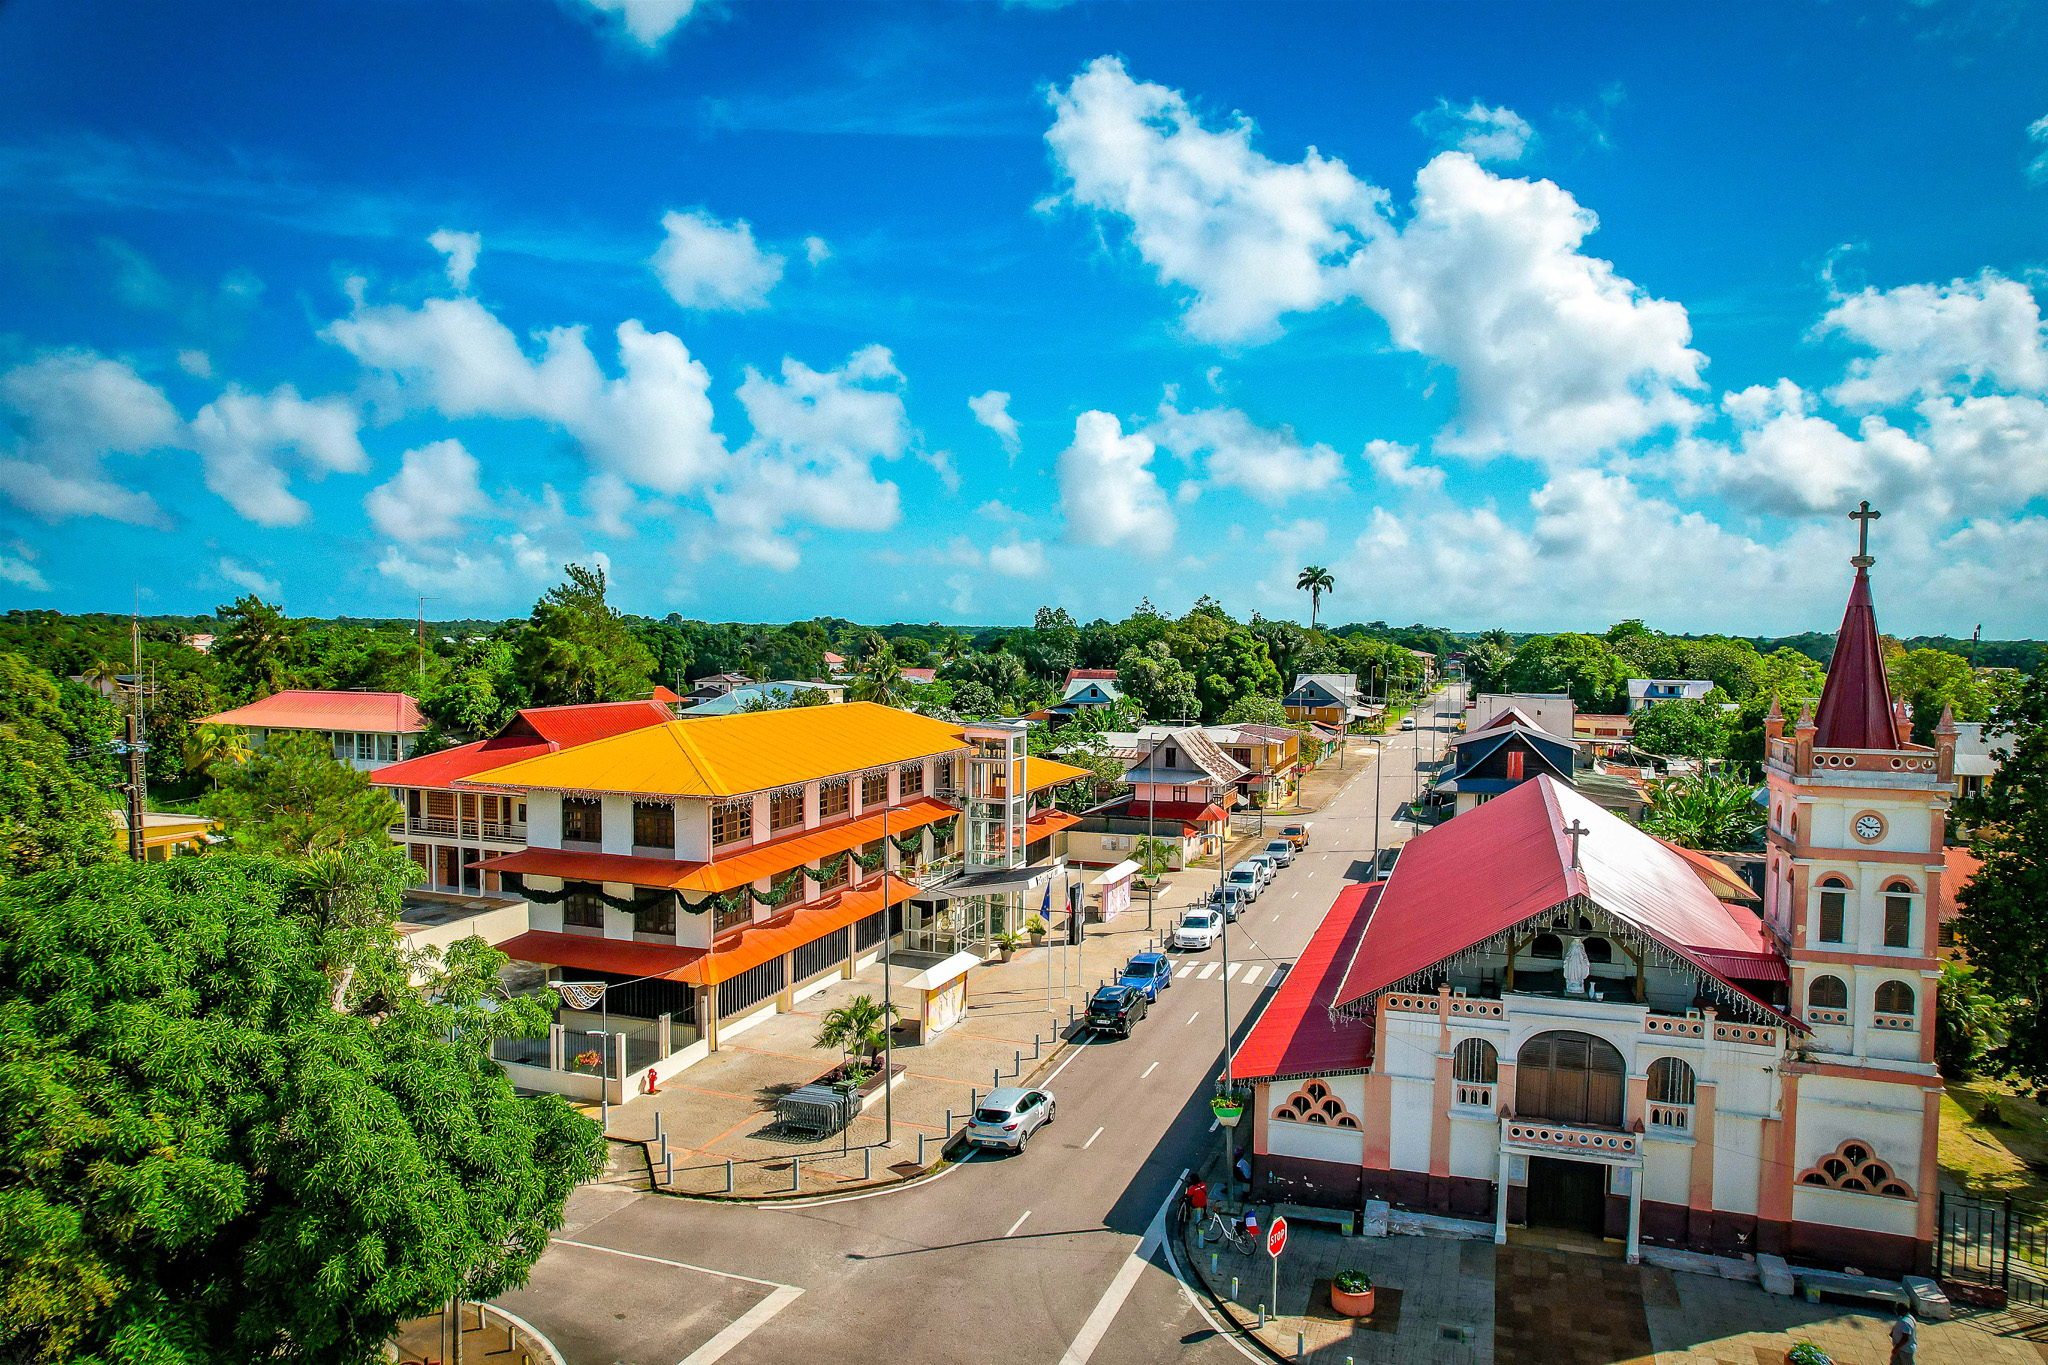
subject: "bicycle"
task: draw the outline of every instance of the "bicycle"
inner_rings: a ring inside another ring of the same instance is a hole
[[[1220,1243],[1240,1254],[1252,1254],[1254,1250],[1254,1239],[1246,1233],[1238,1219],[1226,1218],[1212,1208],[1198,1228],[1198,1233],[1203,1244]]]

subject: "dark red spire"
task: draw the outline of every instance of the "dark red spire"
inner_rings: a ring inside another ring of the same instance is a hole
[[[1819,748],[1888,750],[1900,747],[1866,566],[1859,564],[1818,707],[1814,745]]]

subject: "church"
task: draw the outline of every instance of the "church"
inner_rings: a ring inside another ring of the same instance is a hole
[[[1938,1075],[1933,1052],[1945,814],[1955,789],[1955,725],[1944,715],[1932,748],[1916,745],[1886,683],[1868,571],[1873,561],[1862,551],[1819,708],[1767,721],[1768,864],[1762,899],[1716,861],[1652,837],[1544,773],[1411,840],[1387,881],[1347,887],[1231,1060],[1229,1084],[1248,1091],[1255,1193],[1275,1201],[1358,1208],[1367,1202],[1491,1223],[1500,1242],[1511,1225],[1571,1229],[1623,1242],[1632,1262],[1646,1244],[1732,1255],[1763,1253],[1873,1273],[1925,1272],[1935,1236]]]

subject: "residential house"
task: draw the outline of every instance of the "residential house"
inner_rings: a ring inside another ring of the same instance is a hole
[[[291,732],[308,732],[320,735],[331,744],[333,756],[361,771],[373,772],[409,757],[425,722],[415,699],[405,693],[326,690],[286,690],[250,704],[201,718],[197,724],[242,727],[251,748],[260,751],[271,736]]]
[[[531,929],[499,947],[538,977],[606,984],[606,1016],[618,1037],[602,1040],[601,1070],[615,1099],[692,1063],[741,1030],[873,958],[885,935],[907,930],[951,953],[1021,924],[1020,903],[1051,869],[1026,870],[1032,848],[1048,855],[1054,835],[1074,818],[1045,808],[1052,789],[1082,775],[1081,769],[1024,754],[1023,727],[963,727],[866,702],[669,721],[457,778],[457,790],[524,793],[528,847],[479,860],[480,869],[529,902]],[[547,1040],[505,1045],[499,1056],[521,1085],[595,1097],[599,1081],[575,1061],[599,1016],[572,992]],[[978,873],[997,885],[960,886],[960,878]]]
[[[1388,881],[1345,889],[1233,1058],[1233,1075],[1252,1090],[1251,1160],[1257,1196],[1345,1208],[1378,1197],[1401,1207],[1492,1221],[1498,1243],[1515,1223],[1617,1239],[1631,1261],[1650,1243],[1734,1256],[1769,1254],[1889,1275],[1929,1269],[1936,1227],[1938,1117],[1943,1085],[1934,1058],[1941,817],[1954,789],[1952,726],[1930,750],[1904,742],[1894,727],[1865,576],[1860,571],[1817,718],[1805,715],[1789,739],[1781,716],[1766,724],[1771,857],[1761,915],[1725,867],[1647,836],[1544,773],[1409,843]]]
[[[1199,859],[1219,854],[1228,831],[1229,812],[1237,802],[1238,783],[1251,775],[1211,739],[1202,726],[1160,727],[1105,736],[1112,749],[1132,764],[1122,779],[1132,791],[1083,813],[1079,822],[1068,831],[1064,846],[1068,861],[1089,866],[1112,866],[1129,856],[1142,838],[1156,837],[1174,846],[1173,868],[1183,867]]]
[[[838,679],[850,676],[852,672],[845,657],[835,652],[828,651],[822,656],[828,678]]]
[[[1603,757],[1610,757],[1631,749],[1634,721],[1632,716],[1589,713],[1575,713],[1573,720],[1573,737],[1592,752]]]
[[[1064,719],[1070,718],[1086,709],[1105,707],[1123,699],[1115,669],[1070,669],[1060,699],[1047,709],[1050,715]]]
[[[601,739],[673,720],[666,707],[651,699],[627,702],[524,708],[492,738],[412,758],[376,771],[370,781],[388,790],[404,811],[403,822],[391,827],[391,836],[422,869],[422,889],[458,893],[498,892],[497,874],[479,870],[480,859],[525,848],[527,831],[525,791],[517,787],[490,788],[455,784],[523,759],[561,752]]]
[[[1629,678],[1627,682],[1628,711],[1632,715],[1660,702],[1675,700],[1704,700],[1715,685],[1709,680],[1660,679]]]
[[[844,702],[847,689],[844,684],[789,680],[738,684],[720,695],[700,701],[679,713],[681,717],[688,719],[736,714],[747,709],[749,705],[760,706],[765,704],[784,705],[798,692],[821,694],[828,705]]]
[[[681,701],[691,707],[724,695],[735,688],[751,684],[755,681],[743,673],[721,673],[693,680],[691,690]]]
[[[1448,741],[1452,768],[1435,786],[1435,793],[1454,797],[1453,815],[1462,815],[1543,773],[1567,784],[1605,808],[1639,819],[1647,806],[1647,793],[1641,782],[1621,774],[1604,771],[1582,751],[1581,743],[1544,729],[1516,707],[1498,711],[1492,719]]]
[[[927,687],[936,681],[937,668],[901,668],[898,673],[904,682]]]
[[[1287,727],[1253,724],[1231,726],[1206,726],[1202,732],[1246,772],[1235,784],[1243,803],[1258,809],[1287,805],[1299,787],[1301,731]]]
[[[1467,725],[1473,730],[1483,727],[1505,711],[1514,710],[1537,728],[1562,738],[1574,739],[1576,731],[1576,706],[1567,692],[1542,693],[1478,694],[1468,705]]]
[[[1289,720],[1312,722],[1329,735],[1345,734],[1355,725],[1370,720],[1385,708],[1369,705],[1359,692],[1357,677],[1351,674],[1306,674],[1297,676],[1293,688],[1282,701]]]
[[[144,811],[143,816],[143,844],[145,861],[164,861],[176,855],[198,853],[221,841],[217,822],[204,816],[174,812]],[[125,808],[117,808],[109,812],[122,847],[128,847],[128,813]]]
[[[1986,722],[1953,722],[1956,730],[1956,776],[1959,799],[1980,797],[1987,781],[1999,770],[1999,761],[1993,754],[1993,741],[1986,736]],[[2011,736],[2001,736],[2002,742],[2010,744]]]

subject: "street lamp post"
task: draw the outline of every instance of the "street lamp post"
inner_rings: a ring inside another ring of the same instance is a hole
[[[1367,741],[1375,747],[1375,802],[1373,824],[1374,850],[1374,871],[1376,875],[1381,847],[1381,824],[1383,813],[1384,738],[1372,738]]]

